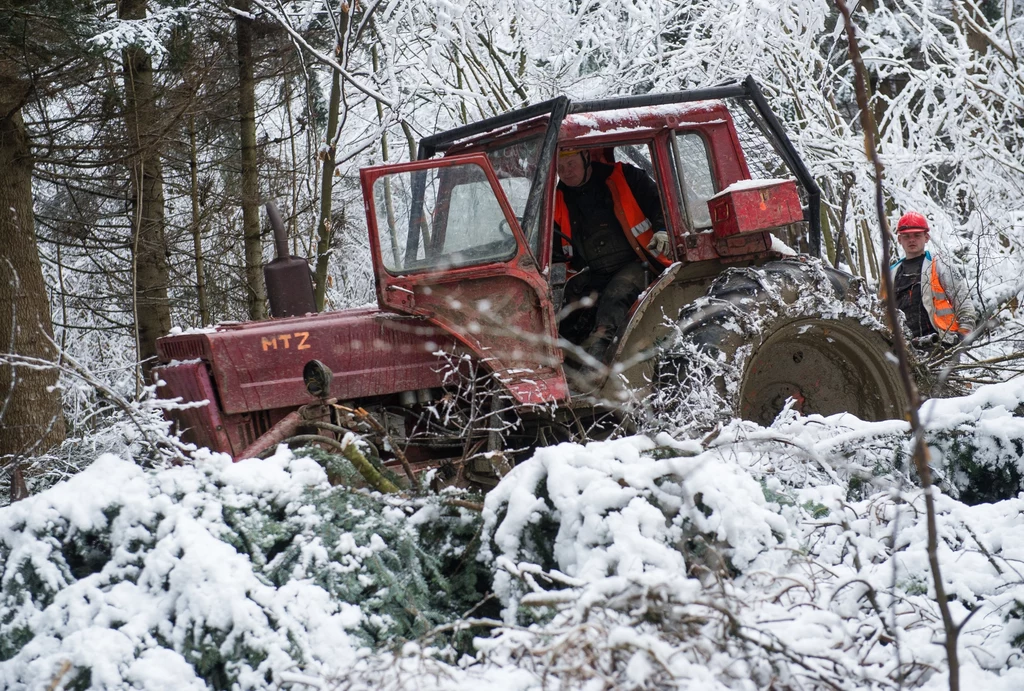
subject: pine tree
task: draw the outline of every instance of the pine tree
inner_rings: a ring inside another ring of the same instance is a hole
[[[143,362],[143,371],[147,373],[156,360],[156,339],[168,332],[171,326],[168,292],[169,273],[167,262],[168,249],[165,233],[164,183],[161,156],[161,127],[157,95],[154,88],[153,60],[145,49],[132,44],[121,51],[125,99],[124,113],[131,165],[131,202],[133,237],[134,308],[139,360]],[[118,6],[118,17],[123,20],[141,20],[147,16],[147,0],[122,0]]]
[[[22,113],[27,101],[53,88],[60,76],[73,74],[82,62],[91,6],[74,0],[13,0],[0,7],[0,211],[0,351],[10,355],[0,361],[0,457],[44,452],[64,439],[65,428],[59,392],[54,387],[57,381],[57,369],[25,365],[25,359],[39,363],[56,359],[48,298],[36,241],[32,189],[33,156]]]

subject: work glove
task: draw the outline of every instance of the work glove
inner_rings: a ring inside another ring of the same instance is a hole
[[[941,344],[946,348],[952,348],[957,346],[961,343],[962,339],[961,335],[958,332],[952,331],[944,334],[941,338]]]
[[[654,233],[646,249],[657,255],[665,256],[669,243],[669,239],[667,231],[661,230]]]
[[[934,333],[911,339],[910,344],[918,350],[929,351],[938,346],[948,350],[957,347],[961,342],[961,337],[959,333],[955,332],[949,332],[942,334]]]
[[[930,350],[940,342],[940,336],[935,333],[930,334],[910,339],[911,346],[919,350]]]

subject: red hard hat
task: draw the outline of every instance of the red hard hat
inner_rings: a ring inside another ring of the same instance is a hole
[[[904,214],[899,220],[897,226],[896,233],[931,232],[926,218],[922,214],[911,211]]]

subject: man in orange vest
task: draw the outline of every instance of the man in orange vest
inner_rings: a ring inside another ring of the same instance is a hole
[[[956,345],[975,328],[977,315],[963,276],[938,255],[934,255],[925,249],[930,238],[928,221],[919,213],[911,211],[902,216],[897,225],[897,239],[906,257],[892,265],[894,288],[897,305],[904,315],[907,326],[913,336],[912,343],[922,349],[941,343],[948,346]]]
[[[645,172],[630,165],[592,161],[588,150],[564,150],[559,153],[555,216],[555,261],[569,261],[574,274],[565,286],[565,303],[571,310],[560,324],[560,336],[583,347],[596,361],[603,361],[609,349],[625,325],[629,309],[648,284],[649,274],[657,275],[673,261],[668,257],[669,245],[657,185]],[[584,300],[596,296],[595,303]]]

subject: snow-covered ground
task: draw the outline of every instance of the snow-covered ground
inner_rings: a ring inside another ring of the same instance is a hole
[[[281,448],[271,459],[233,464],[223,456],[200,455],[196,464],[149,470],[108,454],[68,481],[0,510],[0,687],[115,689],[293,688],[526,689],[532,688],[847,689],[947,688],[943,631],[928,566],[923,499],[908,470],[908,425],[899,421],[866,423],[847,416],[803,417],[787,411],[769,429],[736,420],[703,441],[639,437],[540,449],[487,496],[482,514],[445,496],[387,497],[331,485],[319,463]],[[1024,688],[1024,499],[1018,496],[1024,464],[1024,419],[1013,415],[1024,399],[1024,382],[1011,382],[924,406],[933,463],[944,490],[938,498],[941,570],[955,619],[965,623],[960,639],[961,688],[1006,691]],[[1010,497],[970,506],[956,498]]]

